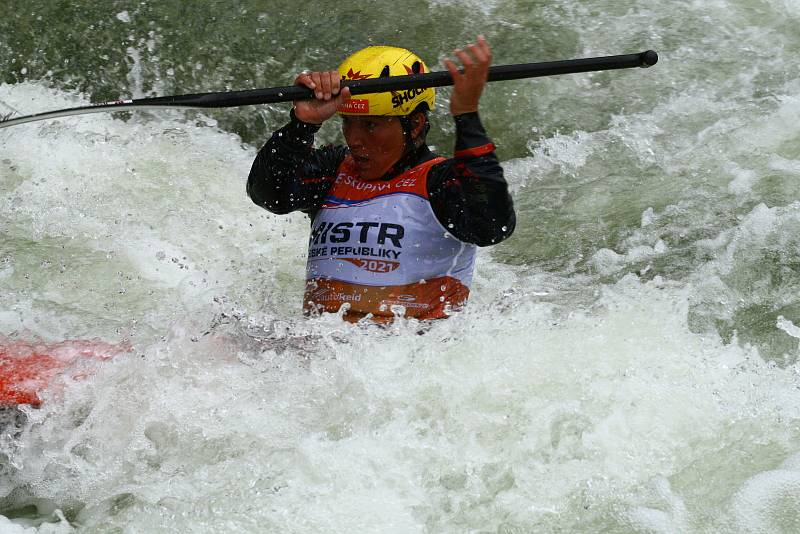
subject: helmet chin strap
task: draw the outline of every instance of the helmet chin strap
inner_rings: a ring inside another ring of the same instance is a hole
[[[414,151],[422,145],[430,128],[430,125],[424,112],[415,112],[410,115],[399,117],[404,136],[404,147],[402,159],[410,153]],[[423,129],[415,140],[412,134],[414,126],[411,117],[418,113],[420,114],[425,122]]]
[[[392,176],[402,169],[410,166],[411,162],[414,158],[412,156],[425,142],[426,135],[431,127],[424,112],[420,112],[423,116],[425,123],[423,129],[415,140],[412,135],[413,125],[410,117],[415,114],[397,117],[401,125],[404,138],[404,145],[402,154],[389,171],[384,176],[388,175]]]

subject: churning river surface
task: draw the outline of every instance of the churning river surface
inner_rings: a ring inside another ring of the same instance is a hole
[[[130,344],[130,351],[97,365],[90,378],[67,382],[0,435],[0,531],[14,533],[124,532],[659,533],[792,533],[800,531],[800,4],[797,0],[531,0],[267,1],[0,0],[0,113],[26,114],[110,99],[288,85],[299,70],[335,68],[346,55],[370,43],[412,47],[432,65],[482,32],[493,46],[496,65],[658,50],[656,67],[491,84],[484,93],[481,114],[505,167],[517,208],[518,228],[510,240],[480,253],[468,309],[426,328],[405,319],[388,328],[346,324],[335,315],[309,319],[300,314],[309,221],[303,215],[275,216],[253,205],[245,194],[245,179],[258,147],[289,117],[287,104],[203,112],[157,111],[70,117],[0,130],[0,335],[7,340],[52,343],[83,338]],[[441,154],[451,154],[454,128],[447,112],[448,92],[440,89],[430,140]],[[317,141],[342,142],[335,119]]]

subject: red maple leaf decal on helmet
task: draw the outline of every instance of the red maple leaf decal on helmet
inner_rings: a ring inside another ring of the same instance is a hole
[[[362,75],[360,70],[355,72],[354,72],[352,68],[350,68],[347,74],[347,77],[352,80],[355,80],[366,79],[373,75],[370,74],[364,74]]]

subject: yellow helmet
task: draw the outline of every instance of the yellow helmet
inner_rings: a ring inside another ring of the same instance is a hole
[[[342,62],[338,70],[343,80],[355,80],[393,76],[397,76],[430,72],[421,58],[412,52],[402,48],[387,46],[371,46],[354,53]],[[427,110],[433,110],[435,99],[435,92],[433,88],[419,88],[392,92],[355,95],[338,108],[341,115],[362,115],[405,116],[411,114],[421,104],[427,105]]]

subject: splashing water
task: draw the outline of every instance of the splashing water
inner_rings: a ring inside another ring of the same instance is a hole
[[[515,198],[519,223],[513,238],[481,252],[468,309],[431,326],[404,319],[387,328],[344,323],[334,315],[306,320],[300,315],[308,219],[268,214],[245,198],[244,177],[266,134],[286,121],[286,107],[245,108],[209,114],[166,112],[67,118],[0,130],[0,334],[16,342],[91,339],[130,343],[132,351],[93,366],[92,376],[69,382],[39,408],[15,408],[0,436],[0,530],[12,532],[132,531],[353,532],[797,532],[800,528],[800,367],[800,185],[800,84],[797,80],[800,10],[790,1],[554,2],[533,6],[519,0],[407,2],[397,6],[410,21],[400,29],[394,16],[371,2],[339,10],[336,21],[361,21],[351,33],[306,14],[332,11],[324,2],[264,6],[253,0],[221,13],[182,9],[176,2],[87,2],[80,17],[69,7],[37,2],[26,12],[0,15],[0,112],[35,112],[130,96],[284,85],[302,68],[327,68],[365,44],[391,43],[415,49],[431,63],[479,32],[487,34],[498,64],[656,50],[662,60],[649,71],[611,72],[492,84],[482,99],[482,119],[497,144]],[[432,116],[432,141],[445,155],[453,142],[445,89]],[[336,125],[324,127],[319,141],[336,141]]]

